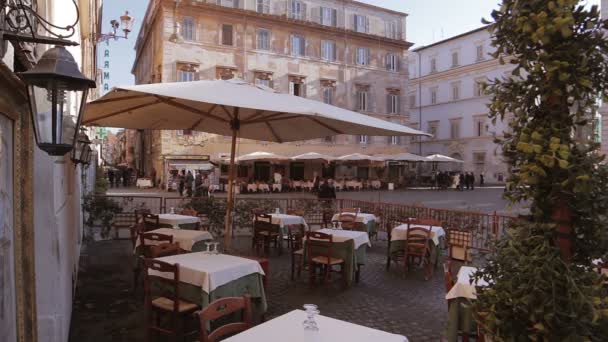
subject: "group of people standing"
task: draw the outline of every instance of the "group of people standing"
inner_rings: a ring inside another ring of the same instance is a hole
[[[184,191],[186,191],[187,197],[199,197],[208,196],[211,183],[209,176],[206,174],[198,170],[195,177],[190,170],[181,170],[178,175],[178,183],[179,181],[178,189],[180,196],[184,196]]]
[[[131,185],[131,180],[134,170],[130,168],[123,169],[107,169],[107,177],[110,187],[118,187],[122,185],[123,187],[127,187]]]
[[[450,188],[450,187],[460,191],[467,190],[474,190],[476,178],[474,172],[468,172],[452,173],[445,171],[434,172],[432,179],[433,187],[437,189],[441,189],[444,190]],[[479,186],[484,186],[484,178],[483,174],[480,174],[479,179]]]

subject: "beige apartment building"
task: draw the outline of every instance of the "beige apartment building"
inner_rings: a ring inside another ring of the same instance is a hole
[[[151,0],[136,45],[136,59],[132,70],[137,84],[237,78],[272,88],[276,91],[321,101],[390,121],[404,124],[408,123],[407,86],[407,52],[411,44],[406,39],[406,14],[350,0],[206,0],[197,1]],[[201,132],[183,131],[139,131],[145,136],[135,148],[136,167],[142,174],[151,175],[153,170],[160,179],[177,165],[194,164],[221,158],[229,153],[230,138]],[[402,152],[407,150],[411,138],[397,137],[339,136],[303,142],[281,144],[260,142],[241,139],[237,152],[242,154],[258,151],[268,151],[289,156],[312,151],[336,156],[356,152],[371,154]]]

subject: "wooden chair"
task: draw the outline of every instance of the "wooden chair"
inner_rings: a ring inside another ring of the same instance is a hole
[[[295,280],[294,275],[297,267],[297,276],[300,276],[304,260],[303,259],[304,255],[303,244],[303,238],[305,234],[304,227],[303,225],[288,225],[288,247],[290,251],[291,255],[291,280]]]
[[[252,209],[252,214],[253,220],[254,222],[258,220],[258,219],[261,215],[265,215],[266,214],[266,210],[262,208],[256,208]]]
[[[470,253],[469,255],[469,250],[471,247],[472,235],[470,231],[454,229],[447,229],[448,241],[448,257],[452,260],[457,260],[462,261],[466,264],[472,260]]]
[[[254,232],[252,242],[252,246],[259,255],[262,250],[264,255],[268,255],[270,250],[271,243],[274,243],[274,247],[279,251],[280,256],[282,253],[282,244],[280,230],[279,226],[271,224],[271,215],[263,214],[257,217],[259,218],[254,223]]]
[[[194,217],[198,216],[198,215],[197,211],[191,208],[184,208],[180,213],[180,215],[190,216],[194,216]]]
[[[444,270],[444,283],[446,291],[446,294],[451,290],[455,283],[452,271],[452,264],[450,260],[448,260],[443,264]],[[448,302],[448,310],[452,300],[447,300]]]
[[[214,342],[222,340],[224,337],[231,336],[251,328],[253,324],[251,298],[247,295],[243,297],[227,297],[215,300],[207,306],[201,311],[197,312],[200,323],[200,327],[199,342]],[[231,315],[238,311],[242,311],[242,321],[238,322],[228,323],[212,331],[208,331],[208,328],[214,320]]]
[[[428,280],[432,275],[433,268],[430,261],[431,253],[429,245],[431,231],[427,228],[421,227],[408,227],[404,256],[404,264],[405,270],[407,273],[411,261],[418,260],[426,265],[426,271],[425,280]]]
[[[342,229],[347,230],[355,230],[356,226],[356,223],[357,213],[343,212],[339,214],[338,221],[340,222]]]
[[[333,226],[332,220],[333,218],[334,213],[332,209],[324,209],[322,212],[322,227],[324,228],[328,228]]]
[[[340,266],[340,273],[342,274],[343,286],[345,289],[347,286],[347,282],[346,265],[344,260],[340,258],[335,258],[332,253],[333,247],[333,237],[332,235],[319,232],[306,232],[306,247],[307,263],[309,270],[309,286],[313,288],[315,281],[317,268],[320,268],[322,275],[322,283],[324,283],[331,278],[331,273],[335,271],[332,269],[336,266]]]
[[[210,228],[210,224],[211,226],[210,220],[208,214],[198,213],[197,216],[199,219],[200,224],[199,225],[199,230],[206,231],[208,231]]]
[[[177,255],[181,253],[181,249],[178,241],[173,243],[163,243],[159,245],[149,246],[149,252],[150,258],[158,258],[168,256]]]
[[[115,240],[120,238],[119,230],[125,230],[129,229],[135,224],[134,215],[133,213],[115,213],[112,222],[112,227],[115,233]]]
[[[138,222],[130,227],[130,239],[132,243],[132,248],[135,249],[136,245],[138,239],[140,234],[144,232],[145,227],[143,222]]]
[[[305,211],[301,209],[295,209],[291,208],[286,210],[288,215],[292,215],[304,217],[305,213]]]
[[[411,225],[417,225],[435,227],[440,227],[442,226],[442,222],[438,220],[433,219],[429,219],[413,218],[415,219],[410,219],[406,222]]]
[[[144,223],[144,231],[146,232],[158,229],[160,228],[159,216],[154,214],[148,213],[143,213],[142,215],[142,219]]]
[[[154,233],[147,233],[143,232],[139,234],[140,240],[140,247],[142,250],[142,255],[146,258],[153,258],[150,253],[150,248],[154,245],[159,245],[164,243],[171,244],[173,243],[173,236],[164,234]],[[151,244],[146,244],[147,241],[154,241],[157,243]]]
[[[164,335],[169,335],[173,341],[176,341],[190,335],[194,336],[198,331],[198,329],[184,332],[184,321],[192,317],[192,313],[199,309],[198,305],[181,299],[179,295],[179,264],[171,264],[157,260],[151,259],[144,259],[145,271],[145,280],[144,284],[145,292],[145,300],[147,320],[146,327],[147,340],[150,341],[150,337],[151,333],[160,333]],[[152,287],[153,282],[160,285],[161,290],[159,295],[153,298]],[[169,317],[170,327],[162,327],[160,323],[163,315]],[[150,274],[150,269],[158,272],[170,278],[162,277]]]
[[[143,221],[143,214],[149,214],[151,213],[150,209],[144,208],[139,208],[141,209],[137,209],[134,211],[135,215],[135,222],[138,223]]]
[[[357,213],[357,209],[355,208],[343,208],[340,210],[340,214],[345,213]]]

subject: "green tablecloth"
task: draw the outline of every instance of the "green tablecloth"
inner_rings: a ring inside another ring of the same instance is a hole
[[[333,242],[332,251],[332,257],[345,260],[346,273],[348,276],[346,285],[351,286],[354,280],[358,265],[364,265],[366,261],[367,244],[363,244],[354,252],[354,241],[352,240],[342,242]],[[306,241],[304,241],[305,261],[307,257]]]
[[[458,342],[458,331],[467,332],[470,334],[476,334],[477,327],[473,315],[473,309],[469,299],[465,298],[455,298],[450,302],[450,306],[448,312],[448,322],[446,334],[449,342]]]

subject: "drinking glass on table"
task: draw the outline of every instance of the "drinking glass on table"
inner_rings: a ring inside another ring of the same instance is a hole
[[[205,241],[205,250],[202,252],[205,254],[210,254],[211,252],[211,246],[212,242],[207,241],[206,243]]]
[[[320,313],[318,309],[317,305],[311,304],[305,304],[303,306],[306,312],[307,316],[306,320],[302,322],[304,329],[304,330],[313,331],[318,331],[319,329],[315,320],[314,321],[314,316]]]
[[[176,208],[172,207],[170,209],[170,214],[175,214],[175,209]]]

